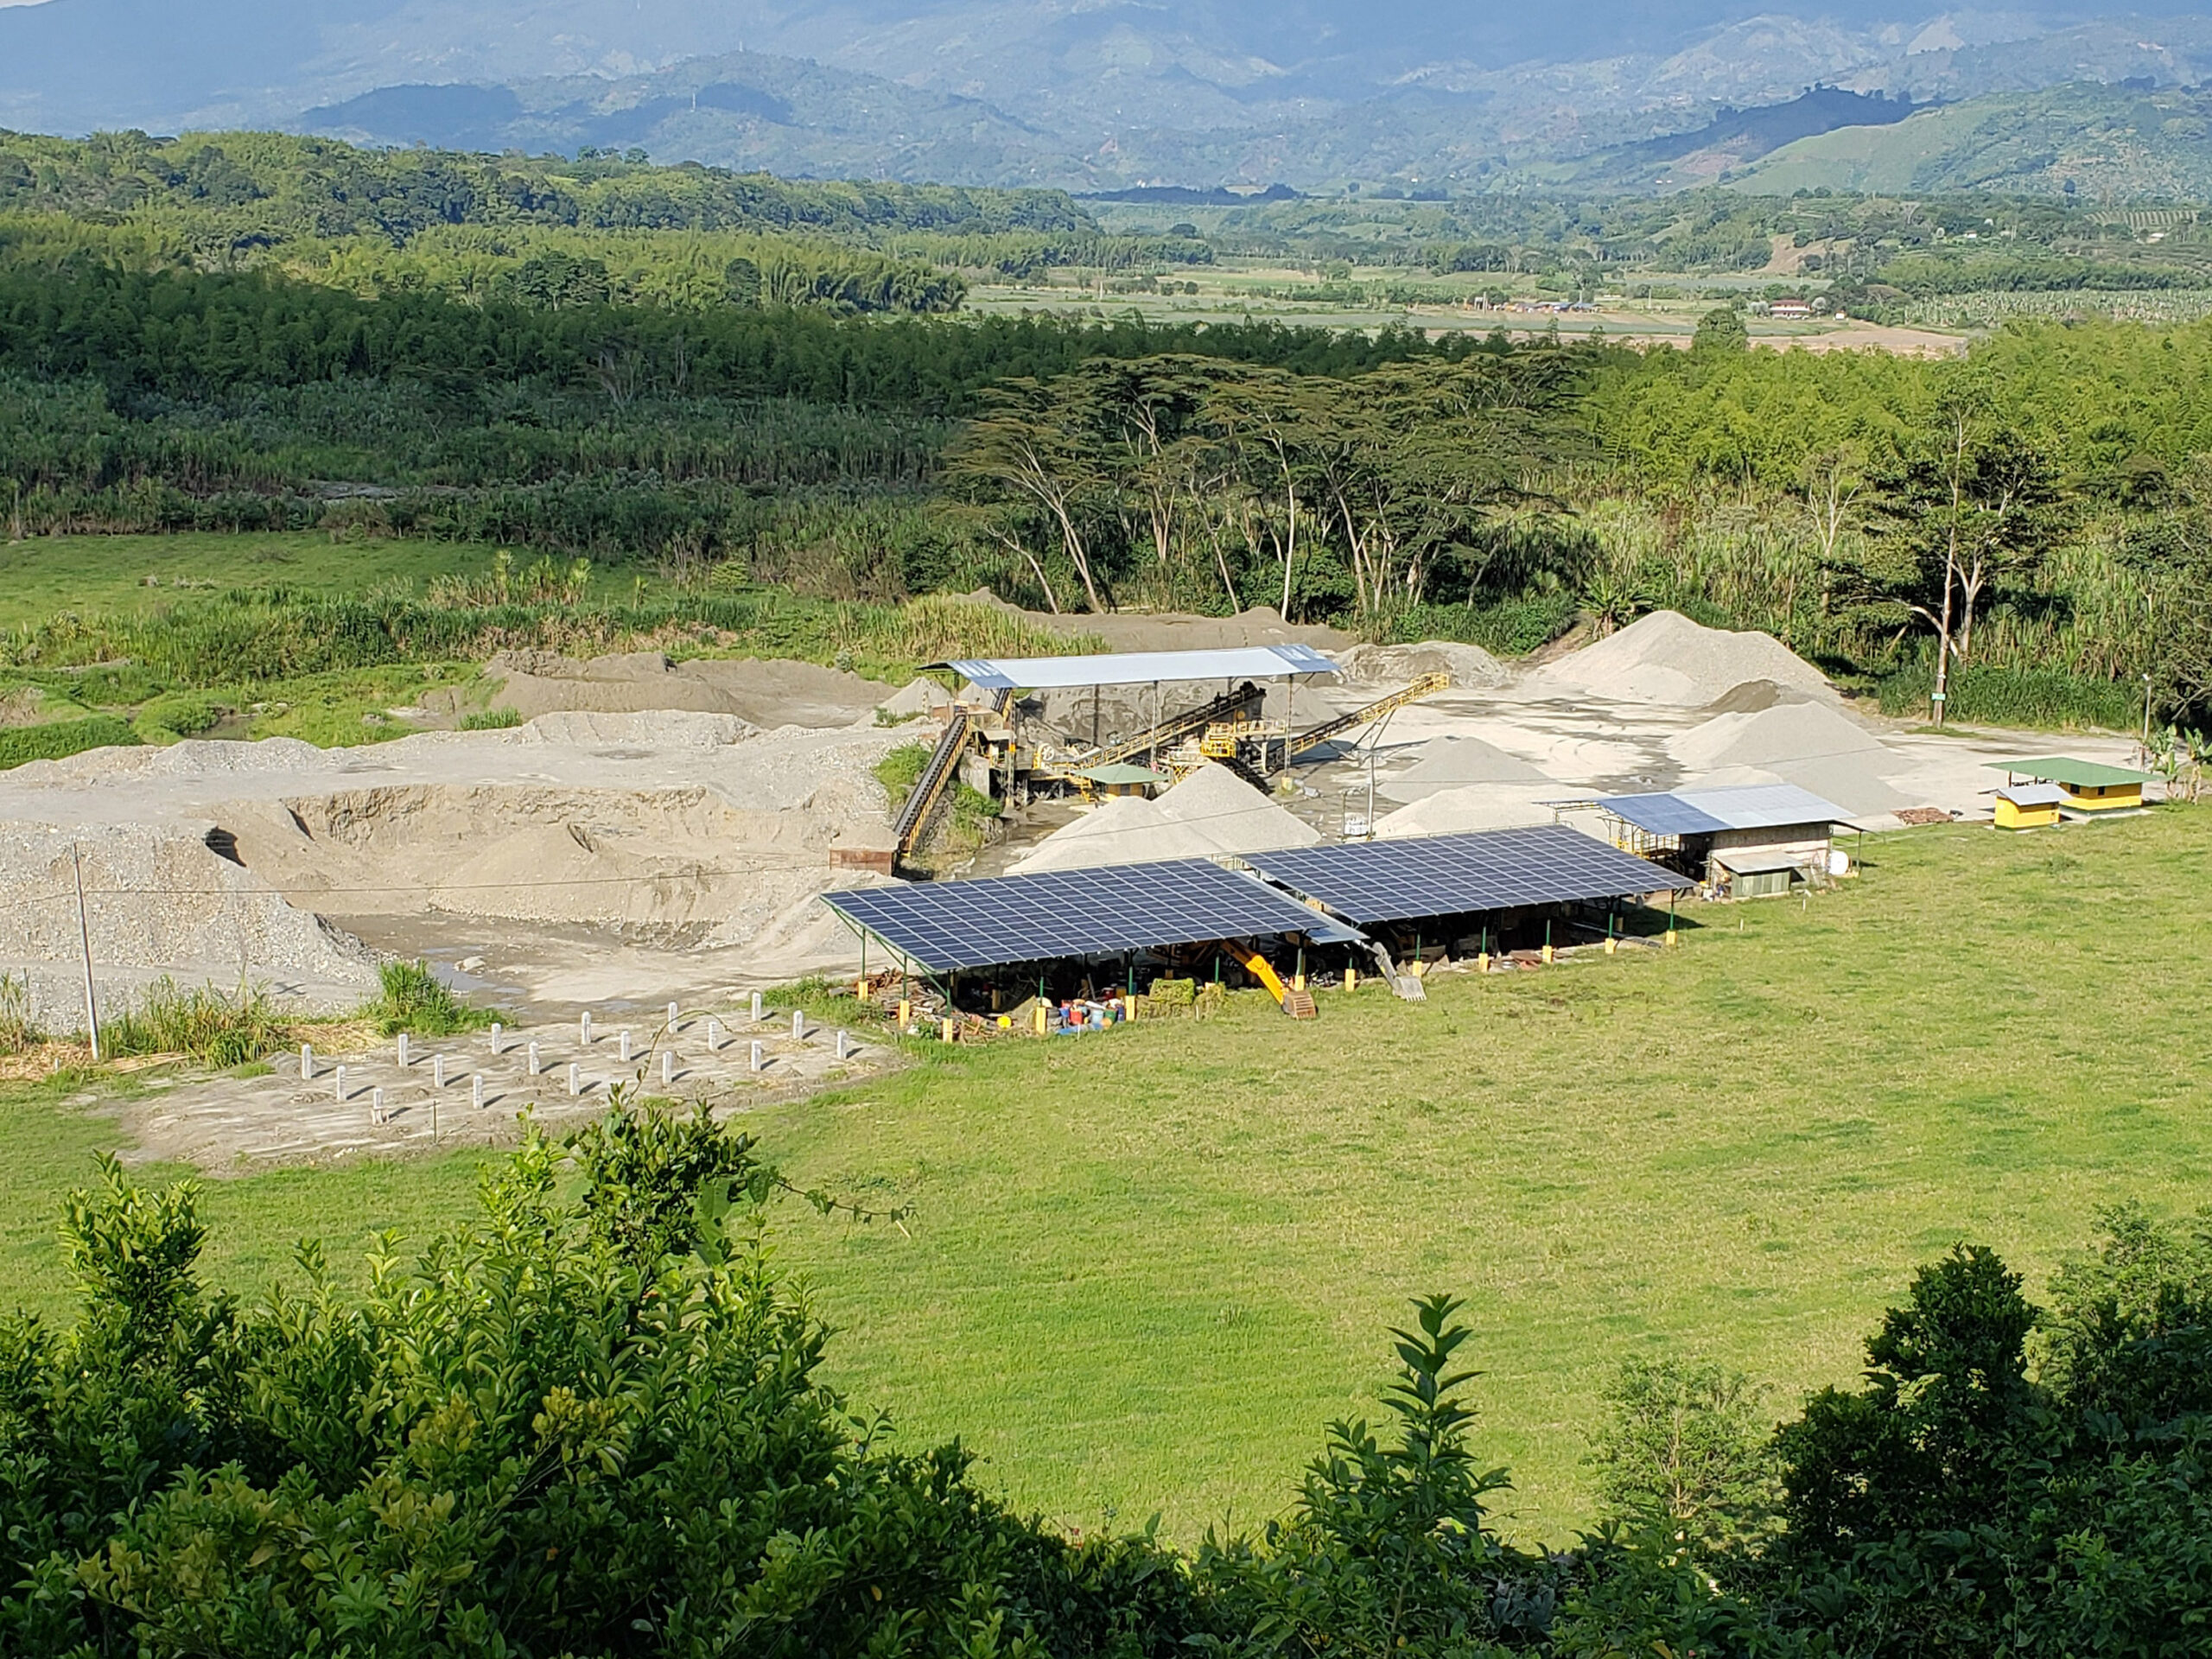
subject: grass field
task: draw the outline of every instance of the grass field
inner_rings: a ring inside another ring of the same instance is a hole
[[[323,532],[57,537],[0,543],[0,627],[15,627],[63,613],[144,613],[165,603],[238,588],[285,588],[315,595],[360,594],[402,582],[421,588],[433,575],[482,575],[491,569],[493,548],[416,538],[335,540]]]
[[[1143,1025],[1103,1037],[949,1052],[926,1046],[906,1073],[763,1116],[757,1132],[794,1175],[877,1205],[912,1204],[906,1230],[826,1224],[792,1206],[778,1221],[784,1262],[811,1278],[839,1335],[833,1365],[859,1407],[889,1408],[908,1445],[960,1433],[1014,1498],[1072,1524],[1139,1524],[1155,1509],[1184,1540],[1224,1517],[1249,1525],[1282,1508],[1330,1417],[1376,1413],[1386,1325],[1413,1294],[1448,1287],[1469,1299],[1484,1456],[1516,1471],[1515,1531],[1558,1539],[1589,1515],[1580,1458],[1601,1383],[1624,1354],[1662,1350],[1726,1361],[1773,1384],[1777,1416],[1803,1388],[1853,1373],[1863,1335],[1916,1265],[1963,1237],[1993,1243],[2037,1285],[2108,1202],[2135,1196],[2171,1214],[2212,1199],[2212,957],[2201,923],[2212,861],[2212,816],[2174,807],[2147,818],[2015,838],[1960,826],[1872,842],[1865,877],[1821,898],[1715,909],[1678,952],[1582,958],[1545,973],[1439,979],[1426,1006],[1325,996],[1319,1023],[1294,1027],[1255,996],[1210,1023]],[[372,1228],[421,1228],[467,1203],[474,1166],[458,1160],[210,1183],[213,1274],[248,1287],[283,1268],[295,1236],[318,1231],[350,1259]],[[0,1096],[0,1304],[60,1305],[51,1217],[112,1126],[22,1088]]]

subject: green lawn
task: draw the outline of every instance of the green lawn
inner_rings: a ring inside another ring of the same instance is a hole
[[[1256,997],[1227,1019],[984,1052],[776,1114],[763,1134],[798,1175],[915,1205],[911,1234],[788,1220],[785,1258],[817,1280],[842,1379],[918,1438],[961,1433],[1020,1501],[1079,1525],[1160,1510],[1185,1539],[1225,1515],[1250,1523],[1281,1507],[1331,1417],[1376,1414],[1387,1325],[1412,1294],[1444,1287],[1468,1299],[1485,1456],[1516,1470],[1521,1529],[1558,1539],[1589,1516],[1581,1456],[1601,1383],[1624,1354],[1663,1350],[1726,1361],[1774,1384],[1777,1414],[1806,1387],[1852,1375],[1863,1335],[1916,1265],[1964,1237],[1993,1243],[2036,1281],[2087,1238],[2099,1206],[2133,1195],[2171,1211],[2212,1200],[2212,955],[2203,928],[2212,817],[2177,808],[2152,817],[2016,839],[1961,826],[1873,842],[1866,876],[1824,898],[1723,908],[1675,954],[1587,958],[1548,972],[1438,981],[1426,1006],[1324,997],[1319,1023],[1295,1028]]]
[[[334,539],[327,532],[49,537],[0,543],[0,626],[14,627],[71,611],[82,614],[149,610],[159,605],[232,589],[282,587],[317,594],[360,594],[397,582],[421,586],[437,574],[484,575],[491,569],[493,548],[417,538]]]
[[[1468,1298],[1484,1455],[1516,1471],[1516,1530],[1559,1539],[1588,1515],[1581,1455],[1601,1382],[1624,1354],[1662,1349],[1727,1361],[1773,1383],[1778,1415],[1802,1388],[1852,1374],[1863,1334],[1916,1264],[1964,1237],[1993,1243],[2036,1283],[2088,1236],[2099,1206],[2132,1195],[2172,1213],[2212,1200],[2212,956],[2202,925],[2212,873],[2212,815],[2174,808],[2146,818],[2014,838],[1961,826],[1872,842],[1866,877],[1822,898],[1713,910],[1678,952],[1584,958],[1543,973],[1436,981],[1426,1006],[1325,995],[1319,1023],[1294,1027],[1255,996],[1217,1020],[950,1053],[926,1045],[910,1071],[763,1116],[757,1130],[796,1178],[915,1211],[904,1230],[825,1223],[792,1205],[778,1220],[784,1262],[810,1277],[841,1334],[831,1351],[857,1407],[889,1408],[908,1444],[960,1433],[1015,1499],[1072,1524],[1139,1523],[1154,1510],[1186,1541],[1213,1521],[1255,1523],[1281,1509],[1330,1417],[1376,1414],[1387,1324],[1412,1294],[1447,1287]],[[241,1286],[264,1281],[304,1230],[350,1248],[381,1225],[421,1229],[468,1202],[474,1164],[456,1160],[209,1183],[215,1274]],[[0,1096],[0,1300],[58,1305],[50,1217],[112,1128],[22,1088]]]

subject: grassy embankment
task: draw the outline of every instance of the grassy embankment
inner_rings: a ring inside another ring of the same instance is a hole
[[[1853,1373],[1861,1338],[1915,1265],[1965,1237],[1994,1243],[2035,1282],[2087,1237],[2098,1207],[2132,1196],[2173,1214],[2212,1200],[2212,960],[2196,923],[2212,861],[2202,814],[2171,808],[2149,818],[2012,839],[1959,827],[1872,842],[1866,878],[1822,898],[1708,912],[1678,953],[1585,958],[1546,973],[1437,981],[1426,1007],[1325,996],[1319,1024],[1294,1027],[1255,993],[1207,1025],[1148,1024],[1104,1037],[921,1054],[907,1072],[761,1116],[756,1130],[796,1177],[915,1211],[906,1230],[850,1230],[787,1209],[779,1221],[785,1263],[811,1276],[839,1334],[832,1363],[858,1404],[890,1408],[910,1443],[960,1433],[1015,1498],[1076,1524],[1138,1523],[1155,1508],[1184,1539],[1224,1516],[1250,1523],[1281,1508],[1329,1417],[1376,1414],[1382,1329],[1413,1293],[1448,1287],[1469,1297],[1484,1455],[1516,1471],[1516,1530],[1558,1539],[1588,1515],[1581,1455],[1603,1381],[1624,1354],[1663,1350],[1724,1360],[1773,1384],[1777,1416],[1802,1389]],[[316,1231],[346,1261],[377,1227],[420,1228],[467,1204],[474,1165],[462,1160],[275,1174],[211,1184],[213,1273],[245,1287],[283,1270],[291,1239]],[[51,1217],[113,1128],[22,1084],[0,1095],[0,1304],[60,1305]]]
[[[480,677],[481,661],[503,645],[540,646],[580,654],[654,647],[677,656],[763,656],[834,664],[896,684],[924,661],[964,653],[1045,654],[1079,647],[1000,612],[940,597],[894,604],[832,601],[743,583],[741,566],[723,567],[712,580],[682,582],[645,564],[589,567],[517,554],[502,569],[495,548],[416,539],[334,540],[321,534],[53,537],[0,545],[0,766],[118,739],[118,719],[154,742],[180,735],[289,736],[327,746],[381,741],[422,728],[426,701],[445,723],[481,707],[493,690]],[[54,747],[21,728],[89,721],[83,743]]]

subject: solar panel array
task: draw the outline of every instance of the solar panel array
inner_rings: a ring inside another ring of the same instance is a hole
[[[983,880],[852,889],[823,895],[830,907],[929,970],[947,971],[1300,931],[1325,941],[1351,938],[1350,931],[1250,876],[1198,858]]]
[[[1616,899],[1693,886],[1677,875],[1566,826],[1541,827],[1249,854],[1246,861],[1268,877],[1360,925],[1547,904]]]

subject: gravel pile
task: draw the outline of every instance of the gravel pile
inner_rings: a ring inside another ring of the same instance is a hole
[[[1475,785],[1541,784],[1550,781],[1535,767],[1477,735],[1447,735],[1432,739],[1422,745],[1414,766],[1377,785],[1377,792],[1396,802],[1413,803],[1441,791]]]
[[[1390,690],[1429,673],[1448,674],[1454,690],[1487,690],[1501,685],[1510,677],[1503,664],[1478,646],[1459,642],[1433,641],[1399,645],[1362,645],[1332,654],[1342,671],[1342,683],[1363,690]]]
[[[1133,796],[1110,798],[1045,839],[1011,869],[1014,874],[1220,855],[1226,849],[1201,828],[1170,819],[1157,803]]]
[[[1198,768],[1160,796],[1154,804],[1166,822],[1198,830],[1224,851],[1238,854],[1276,850],[1313,844],[1320,839],[1319,833],[1223,766],[1209,764]]]
[[[1705,707],[1755,680],[1828,700],[1834,691],[1817,669],[1798,658],[1770,634],[1708,629],[1675,612],[1656,612],[1607,638],[1546,666],[1529,677],[1522,690],[1531,697],[1592,697],[1623,702],[1649,702],[1694,709]]]

